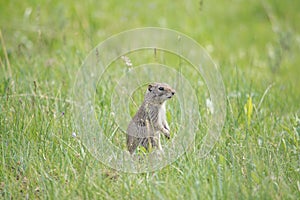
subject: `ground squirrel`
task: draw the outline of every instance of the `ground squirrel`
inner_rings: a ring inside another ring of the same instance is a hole
[[[142,146],[147,150],[149,150],[149,144],[153,148],[157,148],[162,150],[160,139],[160,135],[159,131],[163,133],[169,140],[170,136],[170,129],[166,119],[165,101],[171,98],[175,94],[175,90],[171,88],[168,84],[164,83],[153,83],[148,85],[148,88],[145,95],[144,100],[141,106],[129,124],[127,131],[127,147],[130,153],[132,154],[140,144]]]

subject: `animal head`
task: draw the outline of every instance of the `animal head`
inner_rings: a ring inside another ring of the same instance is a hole
[[[148,85],[148,90],[147,88],[146,96],[145,100],[151,101],[152,103],[161,104],[167,100],[171,98],[175,95],[176,91],[167,84],[165,83],[152,83]]]

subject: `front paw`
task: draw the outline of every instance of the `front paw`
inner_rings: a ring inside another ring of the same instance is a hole
[[[165,135],[167,139],[170,139],[170,134],[166,134],[168,135],[165,134]]]
[[[169,132],[170,130],[168,126],[169,125],[164,125],[163,128]]]
[[[165,129],[164,132],[165,137],[168,139],[170,139],[170,134],[169,130]]]

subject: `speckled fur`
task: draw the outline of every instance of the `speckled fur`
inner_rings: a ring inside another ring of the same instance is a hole
[[[170,99],[175,94],[175,90],[171,88],[168,84],[164,83],[154,83],[149,85],[143,102],[141,106],[129,124],[127,131],[127,146],[128,150],[131,154],[135,152],[136,148],[140,145],[144,147],[148,150],[150,144],[154,148],[162,149],[160,141],[160,132],[164,134],[169,140],[170,136],[170,129],[168,124],[166,120],[166,110],[165,106],[166,100]]]

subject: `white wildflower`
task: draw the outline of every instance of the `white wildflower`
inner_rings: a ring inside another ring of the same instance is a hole
[[[214,108],[213,103],[208,97],[206,100],[206,105],[208,110],[212,115],[214,112]]]
[[[72,137],[76,138],[75,137],[77,136],[75,132],[73,132],[72,135]]]
[[[126,56],[121,56],[121,58],[125,63],[125,65],[129,66],[127,67],[132,67],[132,63],[130,59]]]

